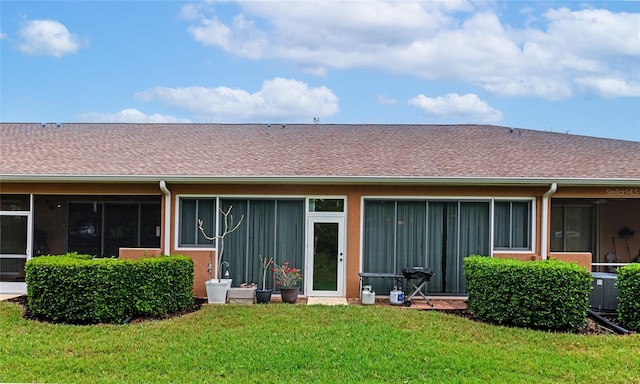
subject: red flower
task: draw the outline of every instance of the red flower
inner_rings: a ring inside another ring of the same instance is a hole
[[[291,264],[287,261],[280,265],[274,264],[274,278],[276,281],[276,285],[278,285],[285,288],[297,286],[297,285],[302,279],[302,274],[300,273],[300,269],[288,266]]]

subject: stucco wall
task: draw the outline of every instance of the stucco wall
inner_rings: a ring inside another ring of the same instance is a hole
[[[493,257],[495,258],[506,259],[513,259],[523,261],[540,261],[541,259],[542,258],[538,255],[533,254],[511,253],[494,253]]]
[[[555,259],[560,260],[566,262],[577,263],[577,264],[585,267],[589,271],[591,271],[592,265],[592,254],[589,252],[552,252],[548,255],[550,259]]]
[[[145,257],[157,257],[162,255],[162,250],[154,248],[119,248],[119,258],[126,259],[137,259]]]
[[[409,185],[330,185],[242,184],[176,184],[168,183],[167,187],[172,192],[170,226],[170,254],[184,254],[193,258],[196,264],[194,284],[194,293],[199,296],[205,296],[204,282],[207,278],[207,265],[210,251],[194,251],[177,249],[175,243],[176,195],[198,195],[277,198],[282,197],[312,197],[347,196],[346,229],[346,297],[359,297],[359,282],[358,273],[361,267],[360,251],[361,243],[361,203],[363,196],[396,198],[413,197],[424,199],[443,197],[458,199],[469,197],[536,197],[536,240],[531,254],[496,254],[495,257],[511,257],[529,259],[540,252],[541,232],[541,196],[548,190],[548,186],[475,186],[471,187],[436,185],[427,186]],[[148,195],[163,196],[158,183],[2,183],[2,193],[30,193],[56,195]],[[567,188],[560,186],[552,198],[605,198],[610,211],[604,218],[606,225],[617,230],[624,225],[640,231],[639,217],[633,213],[638,211],[640,204],[640,198],[635,196],[618,196],[620,190],[604,187],[582,188]],[[640,232],[638,232],[629,242],[632,257],[640,250]],[[626,243],[620,240],[617,251],[623,256],[627,256]],[[588,266],[584,255],[579,255],[575,261]],[[134,251],[124,250],[125,257],[133,257]],[[601,249],[607,249],[607,241],[601,241]],[[571,258],[567,255],[556,255],[557,258]],[[50,209],[47,207],[36,208],[36,216],[39,209]],[[609,243],[612,238],[606,232],[603,237],[609,236]],[[164,211],[162,217],[164,229]],[[165,249],[164,243],[159,249]]]
[[[368,185],[199,185],[181,184],[177,185],[167,184],[168,188],[172,194],[171,222],[175,223],[177,210],[176,203],[176,195],[206,195],[219,196],[262,197],[272,198],[277,197],[310,197],[347,196],[346,229],[347,234],[345,241],[346,253],[345,258],[346,268],[345,295],[350,298],[359,297],[359,291],[360,283],[358,273],[361,267],[360,251],[361,225],[361,202],[363,197],[387,197],[392,198],[405,197],[434,198],[455,196],[460,199],[466,196],[479,197],[504,196],[521,197],[540,196],[548,189],[544,187],[463,187],[441,186],[410,186],[386,185],[382,186]],[[196,262],[196,276],[194,280],[194,294],[199,295],[205,295],[204,283],[207,279],[205,260],[201,266],[195,258]],[[176,249],[175,238],[175,228],[171,228],[171,254],[184,254],[196,258],[201,252]],[[540,202],[536,201],[536,214],[539,224],[540,210]],[[537,240],[539,248],[540,233],[537,227]]]

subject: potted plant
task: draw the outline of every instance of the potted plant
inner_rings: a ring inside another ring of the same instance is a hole
[[[216,278],[212,278],[213,252],[210,253],[210,259],[208,266],[209,279],[205,283],[207,291],[208,303],[226,303],[227,292],[231,285],[232,279],[221,279],[223,266],[228,266],[227,262],[223,261],[224,253],[224,245],[225,237],[236,230],[243,221],[244,215],[242,215],[239,221],[234,226],[232,212],[232,206],[230,206],[227,211],[219,210],[223,216],[223,230],[222,234],[215,236],[211,236],[207,235],[203,226],[203,220],[198,218],[198,227],[205,238],[212,241],[219,240],[217,247],[217,267],[215,271]],[[225,275],[228,278],[228,269]]]
[[[272,289],[266,289],[266,274],[269,266],[273,264],[273,257],[269,258],[259,255],[261,262],[263,272],[262,277],[262,289],[257,290],[255,291],[256,299],[256,303],[261,304],[266,304],[270,302],[272,293]]]
[[[297,285],[302,279],[302,275],[299,269],[290,266],[288,261],[280,265],[274,264],[273,273],[274,271],[275,282],[276,286],[279,286],[282,299],[282,302],[294,304],[297,300],[299,289]]]

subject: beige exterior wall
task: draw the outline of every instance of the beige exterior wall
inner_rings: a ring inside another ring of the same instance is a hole
[[[549,258],[571,263],[575,263],[584,267],[589,271],[591,271],[592,265],[592,254],[589,252],[553,252],[549,254]]]
[[[523,261],[540,261],[542,256],[531,253],[495,253],[494,252],[493,257],[503,259],[513,259]]]
[[[207,278],[207,267],[210,251],[191,251],[179,250],[174,242],[176,231],[176,195],[197,195],[255,197],[310,197],[347,196],[346,227],[346,297],[359,297],[359,283],[361,235],[361,202],[363,197],[390,197],[442,198],[449,197],[453,199],[502,197],[535,197],[535,213],[536,221],[534,249],[529,253],[494,253],[494,257],[511,257],[526,260],[539,258],[541,242],[542,195],[548,190],[548,186],[531,187],[477,186],[470,187],[456,186],[367,185],[324,185],[248,184],[227,185],[209,184],[177,184],[167,183],[172,195],[170,221],[171,232],[169,248],[172,254],[184,254],[193,258],[195,262],[194,294],[204,296],[204,282]],[[61,195],[162,195],[162,228],[165,228],[164,197],[158,184],[132,183],[123,184],[109,183],[2,183],[2,193],[27,193]],[[636,197],[633,188],[605,188],[560,188],[550,198],[605,198],[612,210],[603,218],[608,227],[616,228],[625,224],[639,231],[638,218],[630,213],[628,200],[633,198],[633,207],[640,205],[640,191]],[[627,243],[633,256],[640,248],[640,231]],[[587,265],[586,255],[557,255],[553,257],[575,260],[582,265]],[[122,257],[141,257],[144,253],[137,250],[126,249],[121,251]],[[627,244],[619,242],[618,253],[626,256]],[[605,238],[616,234],[603,233]],[[601,249],[607,249],[606,242],[601,245]],[[161,243],[160,250],[165,249],[165,244]]]
[[[540,196],[548,189],[543,187],[524,188],[520,187],[475,187],[411,186],[376,186],[364,185],[360,186],[290,185],[166,185],[173,195],[171,221],[175,222],[177,211],[175,204],[175,195],[209,195],[218,196],[223,195],[247,197],[258,196],[281,197],[291,196],[304,197],[347,196],[346,228],[346,297],[359,297],[359,288],[360,284],[359,275],[361,262],[360,258],[361,236],[361,202],[363,197],[407,197],[434,198],[451,197],[459,198],[472,197],[527,197]],[[172,253],[185,254],[194,258],[198,252],[177,250],[174,241],[176,228],[172,227],[171,232],[172,246]],[[206,274],[194,280],[196,294],[203,291]],[[539,248],[540,235],[539,226],[536,230],[537,248]],[[540,215],[540,201],[536,201],[538,224]],[[206,262],[203,269],[206,271]]]

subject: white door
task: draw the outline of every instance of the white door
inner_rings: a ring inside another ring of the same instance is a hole
[[[32,203],[30,195],[3,195],[1,199],[0,208],[0,293],[26,293],[26,287],[24,269],[26,261],[30,258],[29,244],[31,244],[32,223],[31,208]]]
[[[344,297],[345,251],[344,216],[324,216],[310,216],[307,224],[306,275],[306,288],[307,296],[315,296],[320,297],[325,296]]]

